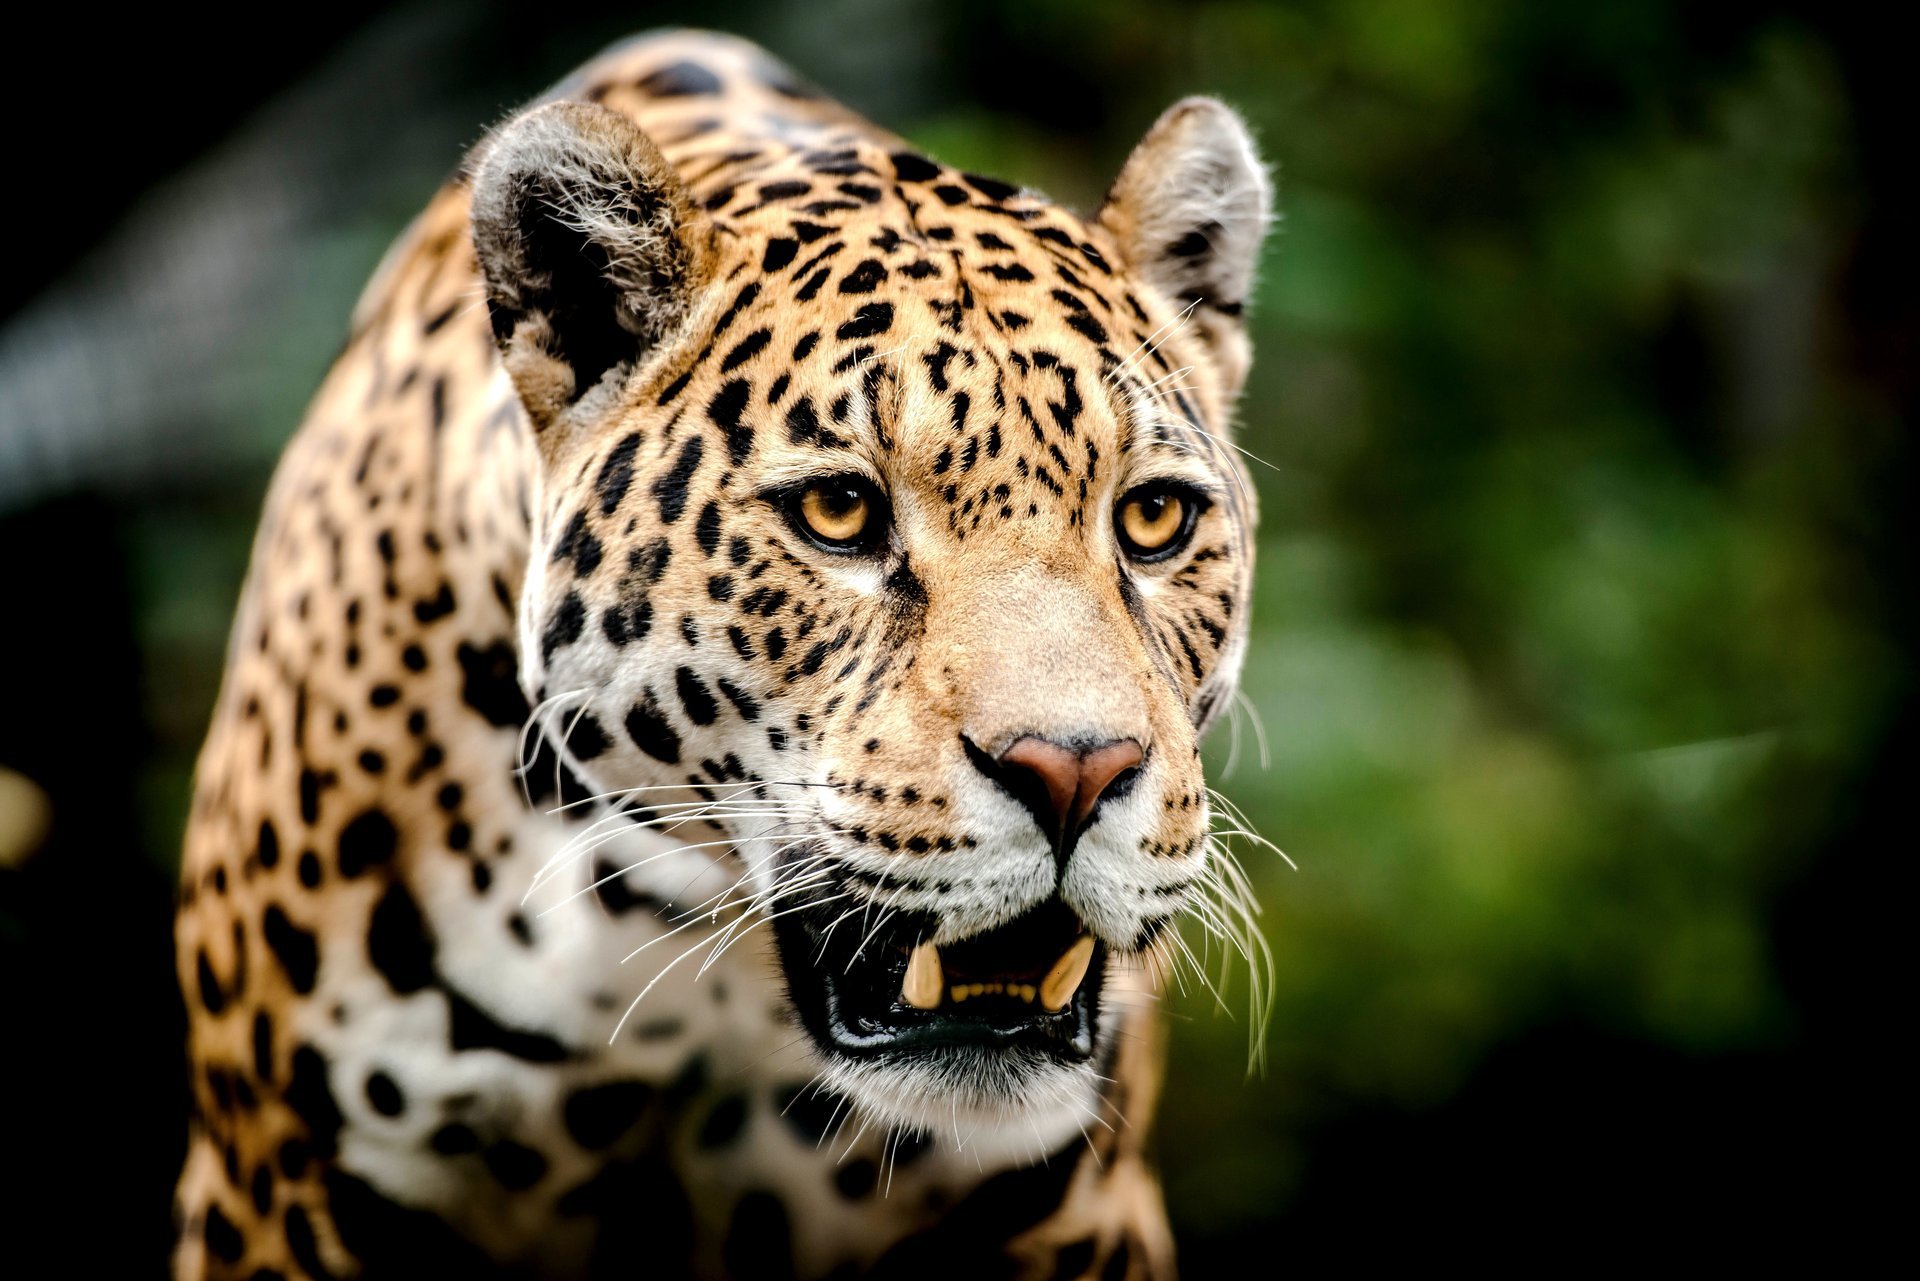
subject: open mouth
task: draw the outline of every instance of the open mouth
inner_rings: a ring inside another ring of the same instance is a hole
[[[808,1030],[826,1046],[849,1057],[873,1058],[984,1049],[1033,1052],[1064,1062],[1086,1061],[1094,1052],[1106,950],[1065,903],[1055,897],[992,931],[937,946],[924,940],[932,925],[926,918],[891,920],[868,937],[864,929],[832,931],[833,913],[798,912],[781,920],[780,945],[791,998]]]

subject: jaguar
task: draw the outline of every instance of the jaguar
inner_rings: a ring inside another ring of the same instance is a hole
[[[1171,1276],[1175,1253],[1147,1141],[1161,1078],[1161,995],[1188,955],[1181,929],[1243,934],[1244,882],[1216,839],[1199,743],[1233,698],[1246,641],[1256,505],[1230,427],[1251,357],[1243,316],[1270,213],[1271,184],[1243,120],[1216,99],[1186,98],[1158,117],[1089,218],[1011,183],[945,166],[853,113],[744,40],[680,30],[616,45],[487,135],[387,254],[270,486],[191,803],[175,929],[193,1072],[188,1148],[175,1200],[177,1277]]]

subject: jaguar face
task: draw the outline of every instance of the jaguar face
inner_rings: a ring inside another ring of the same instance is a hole
[[[1170,958],[1170,931],[1218,885],[1199,738],[1232,691],[1245,637],[1254,514],[1248,485],[1223,438],[1246,356],[1238,318],[1265,218],[1267,185],[1237,117],[1197,99],[1174,107],[1135,152],[1098,219],[1084,222],[1037,197],[857,138],[825,136],[795,167],[693,190],[622,116],[583,104],[551,104],[509,125],[484,151],[474,181],[474,227],[495,328],[545,464],[521,609],[522,677],[563,767],[623,821],[664,833],[713,870],[688,901],[660,891],[713,946],[764,946],[830,1084],[888,1123],[1018,1126],[1084,1113],[1123,1023]],[[643,868],[594,863],[595,878],[648,875]]]

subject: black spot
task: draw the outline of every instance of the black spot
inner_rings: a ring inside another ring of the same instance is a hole
[[[968,202],[969,198],[964,188],[954,184],[942,184],[934,188],[935,193],[947,206],[954,206]]]
[[[596,898],[611,916],[620,916],[636,910],[657,908],[661,905],[656,896],[643,892],[637,892],[629,887],[622,868],[608,861],[596,859],[593,864],[591,881]]]
[[[430,1137],[429,1144],[433,1151],[444,1156],[466,1155],[477,1151],[480,1145],[478,1136],[474,1130],[465,1124],[455,1122],[445,1124],[437,1128]]]
[[[1211,245],[1206,235],[1199,229],[1189,231],[1179,239],[1167,245],[1164,251],[1171,256],[1185,258],[1192,258],[1205,255],[1210,251]]]
[[[711,692],[699,676],[683,665],[676,670],[676,687],[680,700],[690,719],[699,725],[711,725],[717,717],[717,704]]]
[[[252,1043],[255,1075],[264,1083],[271,1083],[274,1077],[273,1032],[271,1017],[264,1011],[255,1013],[252,1028]]]
[[[590,713],[581,712],[571,719],[566,741],[569,751],[576,759],[584,761],[594,759],[601,755],[609,745],[609,741],[599,723]]]
[[[742,422],[742,417],[751,393],[750,383],[736,378],[724,385],[709,404],[708,416],[725,434],[730,461],[737,467],[743,463],[751,449],[753,437],[752,427]]]
[[[842,294],[870,294],[887,279],[888,274],[884,265],[876,259],[865,259],[841,278],[838,288]]]
[[[510,1140],[502,1140],[488,1146],[481,1154],[483,1163],[502,1186],[511,1191],[521,1191],[531,1187],[544,1177],[548,1168],[547,1160],[534,1149]]]
[[[283,1176],[288,1179],[297,1180],[303,1177],[312,1158],[311,1150],[305,1141],[297,1137],[288,1139],[281,1143],[277,1152],[278,1165]]]
[[[226,1000],[217,978],[213,971],[206,951],[202,948],[197,955],[196,976],[200,1000],[210,1015],[219,1016],[225,1008]]]
[[[291,1078],[283,1096],[288,1105],[301,1119],[308,1129],[307,1144],[313,1156],[324,1160],[332,1158],[337,1152],[337,1142],[343,1119],[328,1081],[328,1065],[326,1059],[310,1045],[302,1044],[293,1052]]]
[[[659,69],[637,81],[634,87],[651,97],[675,97],[706,96],[718,94],[723,86],[718,76],[711,70],[695,62],[682,60]]]
[[[788,412],[786,422],[790,442],[796,444],[808,444],[819,440],[821,432],[817,416],[810,398],[802,396]]]
[[[698,1132],[697,1141],[702,1148],[710,1150],[727,1146],[736,1140],[744,1128],[748,1113],[748,1105],[744,1094],[731,1094],[718,1101],[707,1115]]]
[[[552,558],[555,562],[572,559],[576,576],[587,576],[597,569],[603,557],[603,548],[600,540],[586,528],[586,512],[576,511],[555,546]]]
[[[785,590],[765,587],[758,587],[741,600],[741,607],[744,611],[764,617],[770,617],[784,606],[788,599],[788,594]]]
[[[540,1063],[565,1062],[571,1057],[561,1043],[548,1035],[505,1026],[449,985],[442,983],[441,988],[449,1006],[449,1043],[455,1051],[492,1050],[529,1062]]]
[[[785,180],[762,185],[758,190],[763,201],[788,199],[807,194],[812,188],[809,182],[802,180]]]
[[[296,994],[305,995],[311,993],[316,983],[318,960],[317,941],[315,935],[295,925],[277,904],[268,906],[263,917],[263,936],[285,973]],[[261,1030],[256,1023],[256,1034]]]
[[[693,371],[690,369],[683,372],[670,382],[657,399],[656,404],[660,406],[664,406],[672,401],[683,391],[690,381]]]
[[[309,889],[317,888],[322,878],[322,868],[317,854],[310,849],[302,853],[298,861],[298,877],[302,885]]]
[[[1001,201],[1016,194],[1020,188],[1000,180],[972,173],[962,173],[963,179],[983,195],[992,200]]]
[[[262,821],[259,827],[256,848],[256,856],[259,866],[265,869],[272,869],[277,865],[280,855],[280,849],[277,834],[270,821]]]
[[[550,662],[555,651],[571,644],[579,638],[584,628],[585,608],[577,593],[569,592],[554,612],[542,636],[542,655],[544,660]]]
[[[794,260],[798,249],[798,240],[783,237],[770,240],[763,254],[762,271],[770,273],[782,270]]]
[[[563,1106],[563,1117],[568,1133],[580,1147],[590,1150],[599,1150],[610,1146],[636,1123],[652,1098],[652,1086],[640,1081],[616,1081],[575,1090],[567,1096]]]
[[[310,826],[318,822],[321,790],[329,783],[311,768],[303,768],[298,779],[299,804],[303,821]]]
[[[680,759],[680,739],[655,706],[637,704],[628,711],[625,724],[629,737],[637,747],[655,759],[667,764],[677,764]]]
[[[405,1098],[397,1084],[385,1072],[375,1071],[368,1076],[365,1086],[366,1097],[371,1107],[382,1116],[397,1117],[405,1111]]]
[[[603,616],[602,625],[606,638],[617,647],[645,637],[650,630],[653,617],[653,607],[649,598],[642,592],[635,590],[627,601],[610,607]]]
[[[271,1212],[273,1201],[273,1180],[271,1170],[267,1164],[261,1162],[255,1169],[250,1188],[251,1197],[257,1213],[264,1216]],[[259,1275],[256,1271],[254,1275],[256,1279]]]
[[[296,1262],[314,1281],[330,1281],[334,1274],[328,1269],[320,1256],[309,1216],[301,1205],[289,1205],[285,1213],[285,1234],[289,1250]]]
[[[842,340],[864,339],[885,333],[891,328],[893,321],[893,307],[887,303],[868,303],[861,306],[854,318],[837,327],[836,337]]]
[[[417,622],[423,625],[431,624],[451,614],[455,608],[455,599],[449,584],[443,582],[434,597],[427,599],[417,600],[413,606],[413,612]]]
[[[600,501],[600,509],[603,515],[610,514],[619,506],[631,484],[635,454],[640,443],[640,434],[632,433],[623,438],[608,455],[596,482],[596,488]]]
[[[694,434],[683,445],[672,468],[653,482],[651,490],[658,502],[661,521],[668,524],[674,523],[684,511],[688,498],[688,487],[701,462],[704,450],[703,437]]]
[[[216,1203],[209,1203],[206,1208],[203,1235],[208,1251],[227,1264],[237,1264],[244,1254],[245,1244],[241,1234]]]
[[[756,282],[749,281],[740,291],[716,324],[713,337],[715,341],[728,329],[735,318],[756,299],[760,291],[760,285]]]
[[[791,1228],[787,1214],[778,1198],[764,1191],[753,1191],[743,1195],[735,1207],[723,1244],[723,1261],[727,1275],[737,1278],[768,1279],[792,1277]]]
[[[731,702],[743,719],[750,722],[756,720],[760,713],[759,703],[754,698],[724,677],[719,677],[716,682],[721,694]],[[738,629],[730,629],[730,634]]]
[[[672,547],[665,537],[661,537],[629,552],[628,565],[630,573],[643,575],[649,583],[658,583],[671,559]]]
[[[913,153],[901,152],[892,154],[890,158],[893,164],[896,175],[903,181],[926,181],[939,176],[941,172],[940,167],[924,157]]]
[[[424,651],[417,644],[409,644],[403,648],[401,656],[403,665],[410,671],[417,673],[425,670],[428,662]]]
[[[720,522],[721,516],[718,503],[710,501],[703,508],[695,523],[695,533],[696,541],[705,555],[711,556],[716,552],[720,536]]]
[[[849,1200],[859,1200],[871,1194],[878,1182],[878,1169],[874,1162],[864,1157],[840,1166],[835,1173],[834,1180],[840,1195]]]
[[[723,373],[731,371],[747,361],[766,347],[771,337],[770,330],[763,328],[753,332],[744,338],[727,354],[722,363],[721,369]]]
[[[433,982],[436,945],[414,898],[402,883],[395,881],[388,886],[372,912],[367,935],[368,958],[396,995],[406,995],[420,990]]]
[[[398,833],[391,819],[380,809],[375,808],[359,814],[344,826],[338,837],[338,869],[343,878],[353,879],[374,866],[389,863],[395,854]]]
[[[788,1086],[774,1097],[783,1121],[803,1143],[818,1146],[833,1133],[848,1111],[845,1097],[832,1091],[801,1085]]]
[[[1096,344],[1105,344],[1109,339],[1109,334],[1103,325],[1088,311],[1071,311],[1066,317],[1067,324]]]

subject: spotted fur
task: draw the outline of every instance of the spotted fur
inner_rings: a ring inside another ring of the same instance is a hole
[[[1170,1276],[1173,1251],[1143,1144],[1158,1084],[1155,958],[1210,874],[1199,735],[1231,694],[1245,635],[1254,509],[1225,434],[1248,355],[1240,321],[1269,201],[1265,178],[1237,118],[1209,99],[1176,104],[1141,143],[1097,217],[1084,220],[1008,183],[943,167],[817,93],[752,45],[679,32],[611,49],[483,144],[390,253],[273,484],[197,784],[180,896],[179,966],[192,1014],[193,1111],[175,1266],[179,1277],[842,1275]],[[768,918],[839,894],[857,930],[891,913],[940,942],[969,938],[1057,895],[1109,948],[1099,1049],[1089,1064],[837,1062],[795,1014]],[[1140,773],[1064,856],[977,763],[1021,736],[1144,744]],[[889,497],[894,532],[873,557],[834,557],[800,538],[772,496],[823,472],[866,476]],[[1114,502],[1134,484],[1168,478],[1209,495],[1190,546],[1165,565],[1129,564],[1114,541]]]

